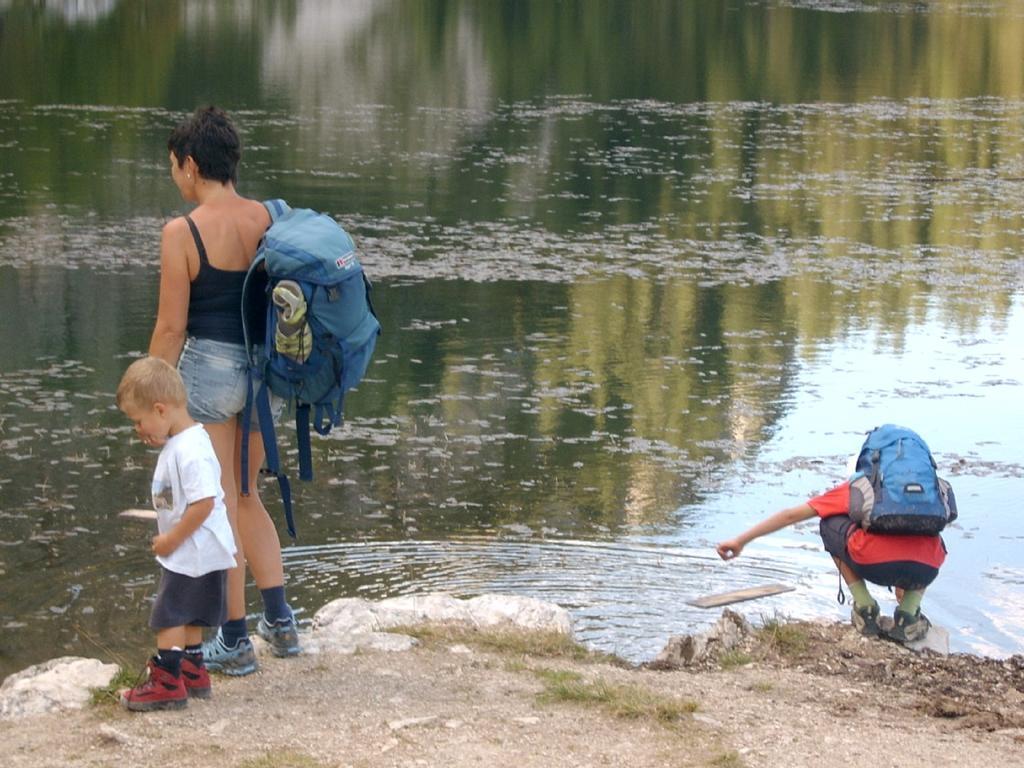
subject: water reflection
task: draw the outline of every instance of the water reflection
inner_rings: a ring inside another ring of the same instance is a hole
[[[628,0],[576,0],[554,4],[541,0],[393,0],[389,2],[308,0],[284,4],[253,0],[211,3],[200,0],[104,0],[38,4],[27,0],[1,2],[0,67],[10,75],[0,85],[0,96],[33,102],[192,106],[197,95],[223,103],[298,102],[300,113],[316,122],[315,109],[362,103],[401,103],[408,107],[485,108],[494,100],[513,102],[550,94],[587,94],[600,101],[648,97],[681,103],[709,101],[796,103],[862,101],[880,96],[898,99],[1020,95],[1024,74],[1018,43],[1024,31],[1024,12],[1014,0],[942,0],[930,4],[772,0],[710,5],[648,0],[642,10]]]
[[[306,614],[331,596],[399,594],[433,586],[463,594],[507,588],[571,605],[585,640],[636,658],[708,617],[683,607],[686,597],[763,580],[793,581],[802,588],[757,609],[834,616],[833,582],[810,529],[783,536],[731,569],[708,558],[710,543],[774,508],[828,487],[862,430],[881,420],[910,420],[954,461],[958,493],[974,509],[949,536],[953,555],[928,611],[953,631],[955,646],[1008,654],[1024,642],[1014,598],[1018,575],[1007,483],[1021,476],[1024,457],[1007,435],[1019,433],[1023,181],[1021,138],[1024,18],[1017,3],[667,2],[487,2],[460,0],[33,3],[11,0],[0,12],[0,328],[0,672],[91,643],[133,654],[146,643],[145,617],[154,586],[145,528],[115,521],[116,510],[144,504],[151,461],[112,406],[112,390],[129,359],[145,348],[155,308],[158,231],[182,206],[166,175],[166,131],[199,100],[217,100],[237,115],[246,137],[242,190],[331,211],[354,233],[375,280],[384,333],[369,377],[350,398],[346,429],[316,444],[317,483],[299,488],[301,546],[288,551],[290,592]]]
[[[678,504],[695,505],[718,485],[723,467],[746,452],[780,396],[775,387],[729,389],[734,378],[715,309],[662,320],[659,312],[635,315],[643,333],[623,322],[604,348],[595,344],[588,302],[605,290],[619,298],[648,288],[622,279],[580,293],[559,284],[476,284],[453,282],[378,286],[384,335],[371,375],[351,397],[346,428],[316,445],[317,484],[299,489],[298,503],[303,541],[324,543],[295,551],[292,590],[299,607],[310,608],[325,595],[324,568],[345,595],[362,584],[357,558],[339,570],[330,565],[334,548],[364,539],[415,552],[446,577],[425,578],[406,556],[395,560],[383,589],[408,591],[436,585],[455,591],[523,585],[533,577],[529,568],[503,579],[489,577],[489,561],[507,556],[480,552],[465,560],[462,578],[436,562],[432,540],[511,535],[560,540],[537,555],[547,557],[575,535],[610,541],[624,530],[673,525]],[[34,633],[42,625],[68,646],[81,640],[80,633],[119,649],[143,630],[124,625],[146,611],[152,579],[144,527],[115,519],[120,508],[145,505],[152,454],[141,449],[111,402],[128,351],[144,345],[150,312],[106,318],[129,333],[95,350],[89,325],[55,329],[26,324],[9,330],[24,333],[21,346],[4,334],[7,364],[0,378],[0,477],[20,479],[4,485],[3,601],[14,656],[31,655]],[[559,584],[577,583],[578,596],[563,596],[594,613],[602,603],[613,616],[606,588],[585,598],[587,580],[577,571],[594,563],[574,556],[551,561],[566,566]],[[28,292],[23,281],[2,281],[0,290],[23,318],[39,317],[55,296]],[[105,276],[126,293],[155,282],[151,273]],[[651,345],[622,355],[605,352],[629,348],[624,333]],[[507,553],[510,562],[521,562],[534,543]],[[745,339],[735,342],[737,359],[750,364]],[[324,561],[303,572],[305,551]],[[638,557],[626,548],[616,556],[625,563]],[[502,302],[511,311],[494,313]]]

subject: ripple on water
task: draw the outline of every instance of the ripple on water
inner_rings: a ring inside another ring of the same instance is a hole
[[[439,541],[348,542],[329,545],[290,548],[284,553],[292,590],[315,605],[314,595],[345,593],[373,599],[423,592],[443,592],[466,597],[489,592],[517,594],[559,603],[571,611],[578,639],[595,648],[612,651],[637,662],[657,654],[671,634],[686,633],[714,620],[718,614],[687,606],[686,601],[702,594],[749,587],[752,578],[762,582],[794,579],[794,572],[755,558],[744,572],[721,568],[717,557],[705,550],[606,541],[498,539],[479,537]],[[761,609],[771,611],[774,602],[762,601]]]

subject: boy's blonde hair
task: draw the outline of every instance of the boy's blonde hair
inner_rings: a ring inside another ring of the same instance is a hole
[[[119,408],[123,410],[127,407],[150,408],[158,402],[168,405],[183,406],[187,403],[187,394],[181,376],[175,368],[162,359],[150,356],[134,361],[125,372],[117,389],[116,402]]]

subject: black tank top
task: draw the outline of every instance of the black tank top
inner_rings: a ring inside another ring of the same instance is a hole
[[[210,265],[204,245],[196,226],[190,217],[186,215],[186,219],[199,254],[199,271],[191,283],[187,325],[188,336],[244,345],[244,338],[242,323],[242,289],[247,270],[222,270]]]

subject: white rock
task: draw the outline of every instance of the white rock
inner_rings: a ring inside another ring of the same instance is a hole
[[[522,725],[535,725],[540,722],[540,718],[535,716],[524,716],[520,717],[513,718],[513,722]]]
[[[724,609],[721,616],[711,628],[704,632],[693,635],[672,636],[651,665],[657,668],[674,668],[699,663],[737,646],[752,631],[749,623],[740,615],[729,609]]]
[[[397,731],[412,727],[425,725],[433,722],[437,720],[437,716],[424,716],[391,721],[388,722],[388,727],[393,731]]]
[[[108,724],[104,723],[99,725],[97,730],[100,737],[105,741],[109,743],[114,743],[122,745],[130,745],[133,741],[128,735]]]
[[[571,623],[568,612],[559,606],[531,598],[505,595],[485,595],[468,600],[458,599],[446,594],[427,594],[398,597],[376,602],[353,598],[343,598],[327,604],[316,613],[310,638],[303,648],[312,653],[323,651],[349,653],[364,650],[396,651],[407,650],[416,644],[411,637],[381,631],[391,628],[429,623],[459,623],[477,627],[511,626],[532,631],[553,631],[571,635]]]
[[[947,630],[939,626],[933,624],[924,638],[915,642],[906,644],[907,647],[915,651],[930,650],[943,656],[948,656],[950,652],[949,634]]]
[[[313,619],[312,628],[314,633],[318,630],[334,626],[340,626],[347,627],[349,631],[374,631],[379,629],[373,609],[373,603],[359,598],[341,598],[327,604],[317,611]]]
[[[25,669],[6,678],[0,688],[0,718],[14,718],[57,711],[81,708],[90,701],[92,689],[101,688],[109,684],[119,669],[115,664],[105,664],[99,660],[80,657],[60,657]]]
[[[379,621],[384,628],[406,625],[412,625],[429,622],[448,622],[471,623],[473,620],[467,605],[467,601],[459,600],[449,595],[438,594],[404,596],[385,600],[376,605],[376,614]]]
[[[911,651],[918,652],[929,650],[943,656],[948,656],[950,652],[948,631],[942,627],[932,624],[924,638],[916,641],[906,643],[904,647]],[[879,625],[883,632],[890,632],[894,624],[892,617],[884,616],[879,619]]]
[[[692,715],[693,720],[702,723],[711,727],[718,728],[722,727],[722,723],[718,720],[708,715],[697,712]]]
[[[568,612],[560,606],[533,598],[493,594],[486,594],[470,599],[467,604],[476,626],[491,626],[509,623],[520,629],[558,632],[571,635],[571,622]]]
[[[231,727],[232,723],[228,718],[220,718],[207,726],[207,730],[210,735],[217,737],[221,736]]]

